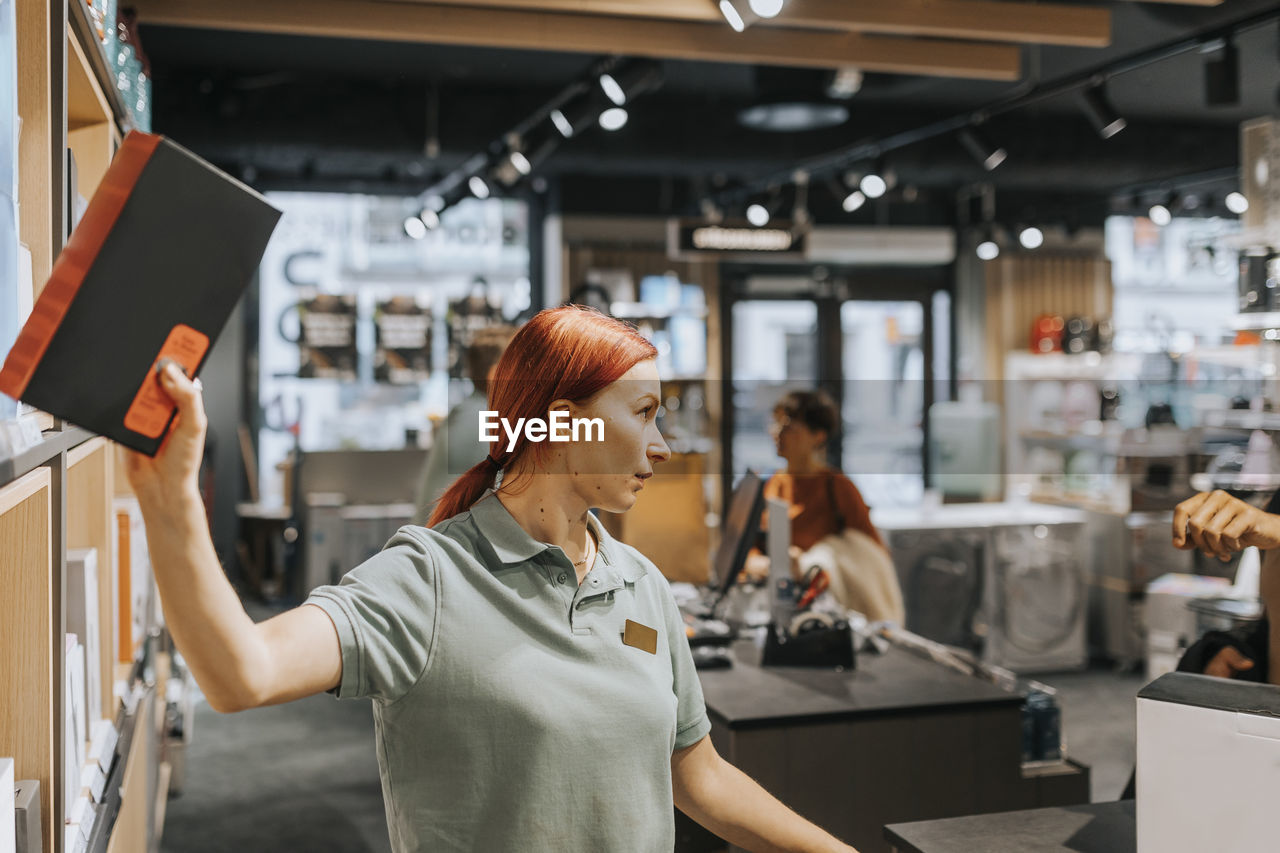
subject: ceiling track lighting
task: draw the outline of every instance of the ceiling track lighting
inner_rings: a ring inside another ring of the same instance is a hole
[[[601,73],[598,80],[601,89],[612,104],[619,107],[623,107],[641,95],[657,89],[663,82],[663,68],[655,61],[642,59],[631,61],[620,68]]]
[[[1225,39],[1221,50],[1217,57],[1206,60],[1204,67],[1204,84],[1206,105],[1211,107],[1228,106],[1238,106],[1240,102],[1240,75],[1238,51],[1233,36]]]
[[[981,233],[979,240],[975,248],[975,253],[980,260],[987,261],[994,260],[999,257],[1000,251],[1000,246],[996,239],[994,228],[988,225]]]
[[[963,146],[985,171],[992,171],[1002,164],[1007,158],[1007,152],[1005,148],[996,145],[976,126],[962,128],[957,137]]]
[[[1119,115],[1109,101],[1106,94],[1104,84],[1100,83],[1086,89],[1083,96],[1085,114],[1099,135],[1103,139],[1109,139],[1127,127],[1127,120]]]
[[[439,226],[441,221],[439,213],[429,207],[424,207],[418,215],[418,219],[422,222],[426,229],[433,230]]]
[[[1225,196],[1224,203],[1227,209],[1232,213],[1238,215],[1242,215],[1249,210],[1249,202],[1247,198],[1244,194],[1237,191],[1232,191]]]
[[[620,106],[613,106],[603,111],[600,115],[598,121],[601,128],[607,131],[613,132],[621,129],[627,124],[629,117],[627,110]]]
[[[883,196],[888,189],[888,182],[883,173],[883,169],[878,163],[860,178],[859,189],[867,199],[877,199]]]
[[[719,0],[718,7],[722,15],[731,28],[736,32],[741,33],[758,18],[758,17],[745,0]]]
[[[598,116],[597,110],[593,108],[589,98],[581,95],[560,106],[553,109],[549,112],[549,117],[553,125],[563,138],[569,139],[585,130]]]
[[[1033,226],[1028,226],[1021,229],[1018,236],[1019,242],[1024,249],[1033,250],[1040,248],[1044,242],[1044,233],[1039,227]]]
[[[748,5],[752,12],[759,17],[765,19],[775,18],[782,10],[785,4],[785,0],[749,0]]]
[[[488,199],[492,194],[492,189],[487,181],[481,175],[477,174],[468,178],[467,185],[472,195],[481,200]]]

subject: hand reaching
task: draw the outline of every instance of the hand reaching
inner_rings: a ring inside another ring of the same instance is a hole
[[[1181,503],[1175,508],[1173,523],[1173,544],[1180,549],[1198,548],[1207,556],[1227,560],[1235,553],[1253,545],[1263,550],[1280,547],[1280,516],[1271,515],[1221,490],[1199,494]]]
[[[1209,661],[1204,670],[1205,675],[1223,678],[1234,678],[1238,673],[1250,670],[1255,666],[1254,661],[1246,657],[1238,650],[1231,646],[1225,646]]]
[[[198,490],[198,476],[204,450],[207,421],[203,406],[200,380],[190,380],[176,362],[168,361],[156,372],[156,381],[178,407],[178,414],[156,455],[152,457],[130,450],[124,450],[126,475],[135,494],[142,500],[162,501],[175,498],[188,488],[194,493]]]

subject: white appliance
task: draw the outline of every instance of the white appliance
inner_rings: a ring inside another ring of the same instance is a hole
[[[1138,853],[1250,853],[1276,849],[1280,831],[1280,812],[1274,806],[1275,792],[1280,789],[1280,687],[1171,672],[1141,689],[1137,701],[1137,742],[1136,813]]]
[[[1086,517],[1082,511],[1029,503],[947,505],[931,509],[873,511],[872,521],[886,537],[902,585],[907,613],[907,629],[933,640],[978,650],[984,663],[1027,673],[1082,668],[1087,662],[1085,630],[1087,606],[1087,549],[1079,548]]]

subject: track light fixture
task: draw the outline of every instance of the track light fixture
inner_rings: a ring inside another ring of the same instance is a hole
[[[403,228],[406,235],[412,239],[417,240],[423,239],[426,235],[428,228],[418,216],[407,216],[403,223]]]
[[[607,131],[615,131],[619,130],[626,125],[629,117],[627,110],[619,106],[614,106],[604,110],[599,117],[598,121],[601,128]]]
[[[492,192],[491,188],[488,183],[482,176],[477,174],[471,176],[468,180],[467,186],[475,197],[482,200],[487,199],[491,196]]]
[[[526,176],[530,174],[532,170],[532,165],[527,156],[521,151],[517,149],[510,152],[508,157],[508,161],[512,168],[522,176]]]
[[[643,94],[658,88],[663,80],[663,69],[657,62],[650,60],[634,60],[619,69],[602,73],[597,80],[606,97],[616,106],[621,107]]]
[[[1245,195],[1237,191],[1234,191],[1227,194],[1224,201],[1226,207],[1232,214],[1241,215],[1248,211],[1249,207],[1249,201]]]
[[[749,223],[756,227],[763,227],[767,225],[771,219],[771,215],[768,209],[765,205],[758,202],[752,202],[746,209],[746,217]]]
[[[1031,250],[1039,249],[1044,243],[1044,235],[1042,230],[1035,226],[1029,226],[1022,229],[1019,233],[1019,242],[1024,249]]]
[[[596,114],[588,98],[580,96],[559,107],[551,110],[549,116],[552,123],[564,138],[571,138],[586,129],[596,118]]]
[[[1084,108],[1087,117],[1102,139],[1109,139],[1127,127],[1127,121],[1117,113],[1109,101],[1106,95],[1104,84],[1099,83],[1086,89],[1084,93]]]
[[[749,23],[753,21],[756,16],[742,0],[719,0],[718,6],[722,15],[733,30],[739,33],[744,32]]]
[[[433,230],[440,225],[440,216],[438,212],[428,207],[424,207],[418,215],[418,219],[420,220],[427,230]]]
[[[1206,104],[1211,107],[1222,106],[1237,106],[1240,102],[1240,78],[1238,52],[1233,38],[1229,37],[1224,40],[1220,54],[1215,58],[1207,60],[1204,66],[1204,81]]]
[[[782,10],[785,4],[785,0],[749,0],[749,7],[753,13],[761,18],[772,18],[777,16]]]
[[[882,162],[877,159],[860,178],[858,188],[867,199],[877,199],[883,196],[888,189],[889,185]]]
[[[995,238],[994,229],[988,226],[983,232],[977,245],[975,250],[978,258],[984,261],[989,261],[998,258],[1000,251],[999,245]]]
[[[1007,157],[1007,150],[994,144],[979,128],[971,126],[962,129],[958,135],[959,141],[980,165],[987,171],[992,171],[1004,162]]]

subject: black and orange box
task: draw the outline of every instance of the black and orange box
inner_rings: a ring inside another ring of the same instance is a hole
[[[165,137],[134,131],[127,135],[92,198],[81,221],[54,263],[51,276],[0,370],[0,392],[152,456],[158,449],[176,411],[157,383],[154,367],[162,356],[176,360],[194,377],[257,269],[281,213],[257,193]]]

